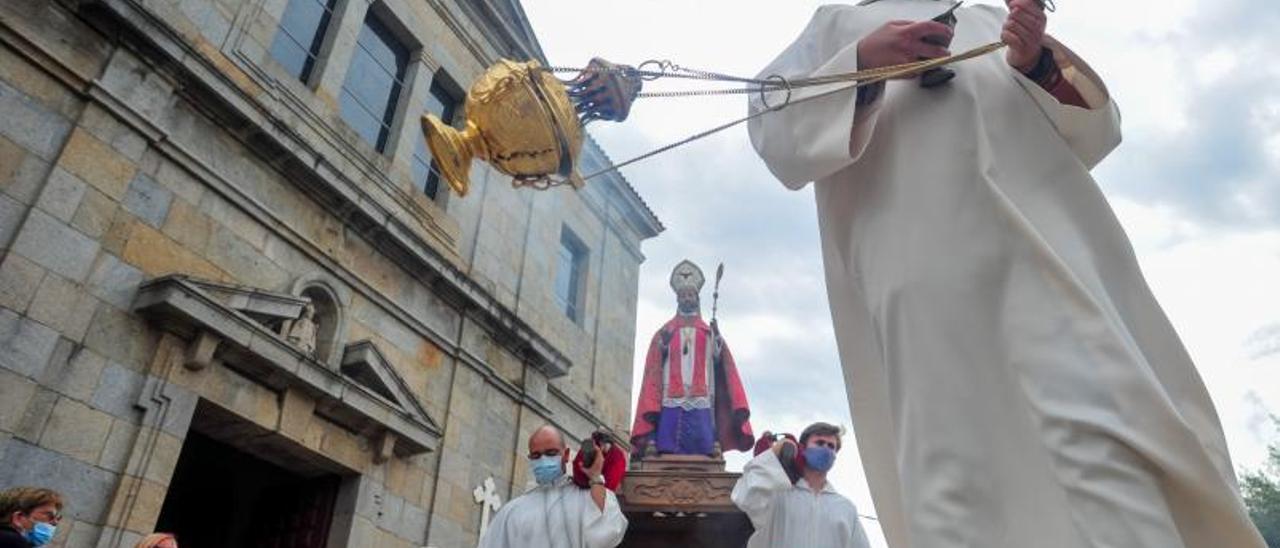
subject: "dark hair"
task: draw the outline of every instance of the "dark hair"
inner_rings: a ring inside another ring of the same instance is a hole
[[[61,495],[52,489],[28,487],[13,487],[0,492],[0,519],[7,523],[15,513],[29,514],[39,507],[50,504],[61,510],[63,503]]]
[[[827,423],[821,422],[816,422],[805,428],[800,435],[798,444],[800,448],[806,447],[808,439],[813,436],[831,436],[836,438],[837,449],[841,448],[842,444],[841,438],[843,431],[841,427]]]

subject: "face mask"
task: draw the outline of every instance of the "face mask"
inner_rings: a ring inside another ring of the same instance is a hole
[[[834,450],[825,447],[817,446],[812,446],[805,449],[804,454],[805,463],[807,467],[819,472],[827,472],[833,466],[836,455]]]
[[[32,530],[25,533],[26,539],[34,546],[41,546],[50,542],[56,534],[56,526],[50,524],[45,522],[35,522]]]
[[[538,485],[548,485],[554,482],[563,475],[560,456],[543,456],[531,462],[530,467],[531,472]]]

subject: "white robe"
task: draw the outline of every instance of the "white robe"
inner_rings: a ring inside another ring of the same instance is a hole
[[[599,509],[591,498],[590,491],[576,487],[567,475],[551,485],[537,486],[504,505],[492,519],[480,543],[481,548],[614,548],[622,542],[628,523],[613,492],[606,491],[605,509]]]
[[[751,122],[752,143],[775,175],[791,189],[814,180],[828,291],[860,451],[881,526],[894,548],[1264,547],[1242,504],[1219,420],[1198,372],[1146,284],[1125,234],[1089,171],[1120,143],[1119,114],[1098,76],[1070,50],[1051,40],[1057,57],[1092,108],[1065,106],[1006,64],[1003,52],[957,64],[958,77],[943,89],[921,89],[916,81],[892,81],[879,101],[857,109],[852,91],[787,108]],[[857,40],[890,19],[930,19],[947,6],[931,0],[885,0],[863,7],[822,7],[796,42],[760,74],[795,78],[857,69]],[[959,10],[953,53],[999,40],[1005,9],[976,5]]]
[[[855,505],[849,500],[836,492],[829,481],[820,493],[815,494],[803,478],[793,486],[773,451],[766,451],[749,462],[732,490],[731,499],[750,519],[755,529],[746,548],[868,548],[868,541],[860,522]]]

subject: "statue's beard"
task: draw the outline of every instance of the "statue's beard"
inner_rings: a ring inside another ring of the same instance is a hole
[[[678,313],[685,316],[696,315],[700,313],[700,308],[699,303],[684,304],[678,304]]]

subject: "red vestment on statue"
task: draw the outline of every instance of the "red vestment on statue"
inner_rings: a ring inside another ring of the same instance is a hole
[[[683,328],[693,328],[697,334],[689,344],[699,358],[706,352],[714,352],[712,341],[719,338],[720,353],[714,368],[714,387],[711,391],[716,437],[723,451],[748,451],[753,447],[754,439],[749,420],[750,412],[746,396],[732,355],[727,345],[699,316],[683,316],[677,315],[653,336],[647,354],[631,436],[633,448],[639,454],[653,437],[664,402],[680,401],[709,395],[703,368],[693,367],[693,378],[686,382],[679,364],[679,351],[672,352],[673,343],[682,344],[680,333]],[[688,394],[685,390],[686,385],[692,386]]]

